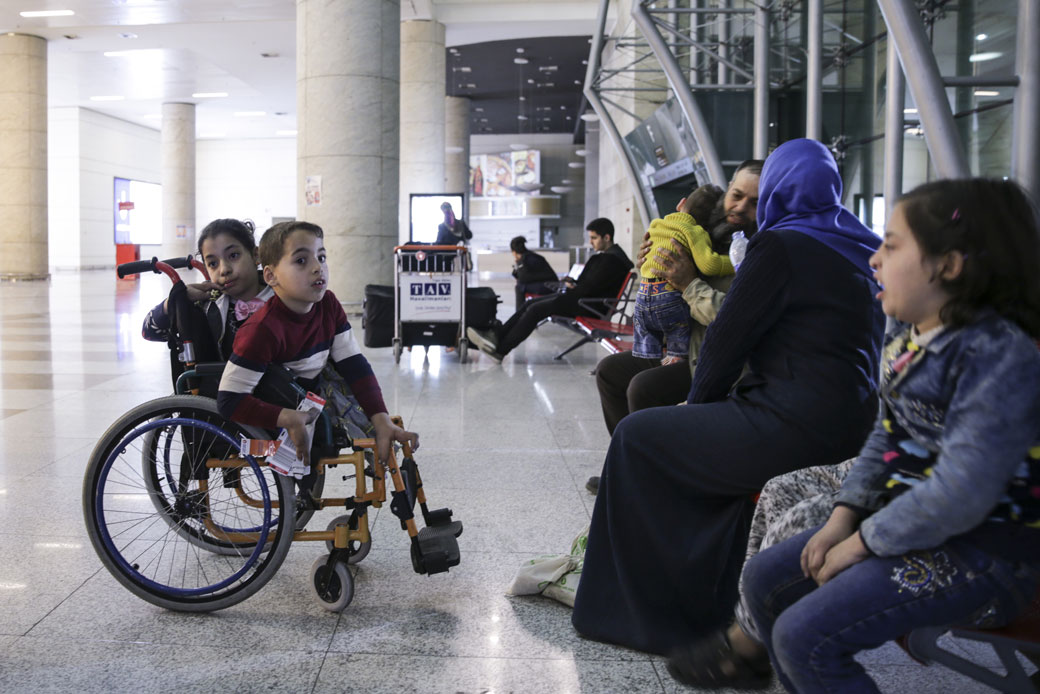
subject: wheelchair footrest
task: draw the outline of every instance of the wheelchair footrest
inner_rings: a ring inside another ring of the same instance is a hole
[[[424,511],[424,520],[427,527],[439,527],[452,523],[452,509],[445,508],[428,511]]]
[[[417,573],[430,575],[448,571],[450,567],[460,564],[460,552],[456,538],[462,533],[462,521],[455,521],[449,524],[422,528],[419,532],[412,546],[412,555],[413,567]]]

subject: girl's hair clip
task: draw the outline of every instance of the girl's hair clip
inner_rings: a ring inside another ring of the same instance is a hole
[[[950,221],[954,222],[958,221],[960,218],[960,213],[959,208],[955,208],[951,215]]]

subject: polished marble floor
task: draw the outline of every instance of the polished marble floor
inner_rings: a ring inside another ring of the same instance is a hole
[[[569,609],[547,599],[504,595],[519,563],[538,554],[565,552],[590,515],[594,499],[583,488],[587,477],[598,472],[608,443],[590,370],[603,354],[590,344],[557,363],[550,358],[573,337],[556,326],[545,326],[500,365],[475,352],[467,365],[439,348],[408,353],[395,365],[389,349],[367,350],[390,407],[423,437],[417,458],[432,503],[450,506],[464,523],[461,566],[427,578],[411,571],[408,540],[386,507],[374,516],[372,553],[358,568],[356,597],[343,614],[328,613],[312,599],[307,578],[310,565],[324,550],[315,543],[296,543],[276,576],[257,595],[230,609],[204,615],[169,612],[143,602],[118,585],[96,558],[84,528],[80,501],[83,470],[94,443],[110,423],[131,406],[170,392],[166,347],[140,339],[142,314],[165,295],[165,280],[157,275],[122,283],[110,272],[57,273],[47,282],[0,283],[0,692],[452,692],[689,692],[668,677],[662,659],[581,639],[571,629]],[[985,689],[943,669],[919,667],[892,645],[862,656],[887,692],[973,692]],[[311,524],[323,527],[335,512],[325,510]],[[508,301],[513,292],[505,282],[492,283]],[[505,319],[511,307],[503,303],[498,316]]]

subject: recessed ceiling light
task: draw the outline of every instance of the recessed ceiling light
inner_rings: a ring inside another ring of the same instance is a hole
[[[228,96],[228,92],[197,92],[192,94],[192,98],[222,98]]]
[[[982,41],[987,39],[988,35],[985,33],[980,33],[975,37],[977,41]]]
[[[563,179],[562,178],[561,183],[567,185],[572,183],[573,181],[570,179]]]
[[[570,116],[566,116],[566,120],[568,121],[572,120],[572,117]]]
[[[524,65],[529,63],[529,59],[522,57],[515,57],[513,60],[514,63],[520,65]]]
[[[572,191],[573,189],[568,186],[551,186],[550,189],[553,192],[559,194],[564,194]]]
[[[917,114],[918,112],[919,111],[915,108],[905,108],[903,111],[904,114]]]
[[[72,10],[43,10],[39,11],[23,11],[19,13],[21,17],[29,18],[52,17],[67,16],[71,16],[76,13]]]
[[[239,111],[232,114],[236,117],[258,117],[267,115],[265,111]]]
[[[973,95],[980,97],[990,97],[999,96],[1001,92],[990,90],[976,90]]]
[[[996,59],[1002,56],[1002,52],[992,51],[994,52],[985,52],[973,54],[968,57],[969,62],[975,63],[988,61]]]
[[[588,122],[595,121],[599,121],[599,117],[594,111],[588,111],[580,115],[581,120]]]
[[[480,113],[484,112],[484,108],[482,107],[476,107],[472,110],[474,110],[474,112]]]
[[[97,96],[91,96],[89,100],[99,102],[110,101],[121,101],[125,99],[125,97],[121,95],[101,95]]]
[[[520,96],[519,99],[520,102],[526,101],[526,97],[522,96]]]
[[[585,157],[587,153],[587,150],[583,149],[579,149],[575,151],[576,156]]]
[[[526,50],[522,47],[519,47],[515,49],[517,54],[523,54],[525,51]]]
[[[458,71],[464,73],[470,73],[471,71],[471,67],[467,66],[462,66],[458,68]]]
[[[568,162],[568,166],[571,168],[579,169],[584,167],[585,166],[584,162]]]
[[[522,115],[518,115],[517,118],[519,120],[528,120],[528,117],[524,115],[520,114]]]
[[[474,83],[467,83],[465,86],[466,88],[471,89],[476,89],[477,87],[478,86]]]
[[[528,80],[527,78],[527,83],[530,84],[534,84],[534,79],[530,78]]]

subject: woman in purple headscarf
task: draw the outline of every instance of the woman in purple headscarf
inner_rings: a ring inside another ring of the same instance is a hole
[[[857,453],[876,416],[879,357],[884,321],[868,260],[881,241],[841,205],[842,181],[831,153],[821,143],[803,139],[784,143],[767,159],[759,181],[758,230],[717,317],[707,331],[686,406],[645,409],[625,417],[614,432],[601,476],[582,575],[574,605],[573,625],[584,636],[661,655],[723,627],[732,616],[755,494],[773,477],[804,467],[839,463]]]

